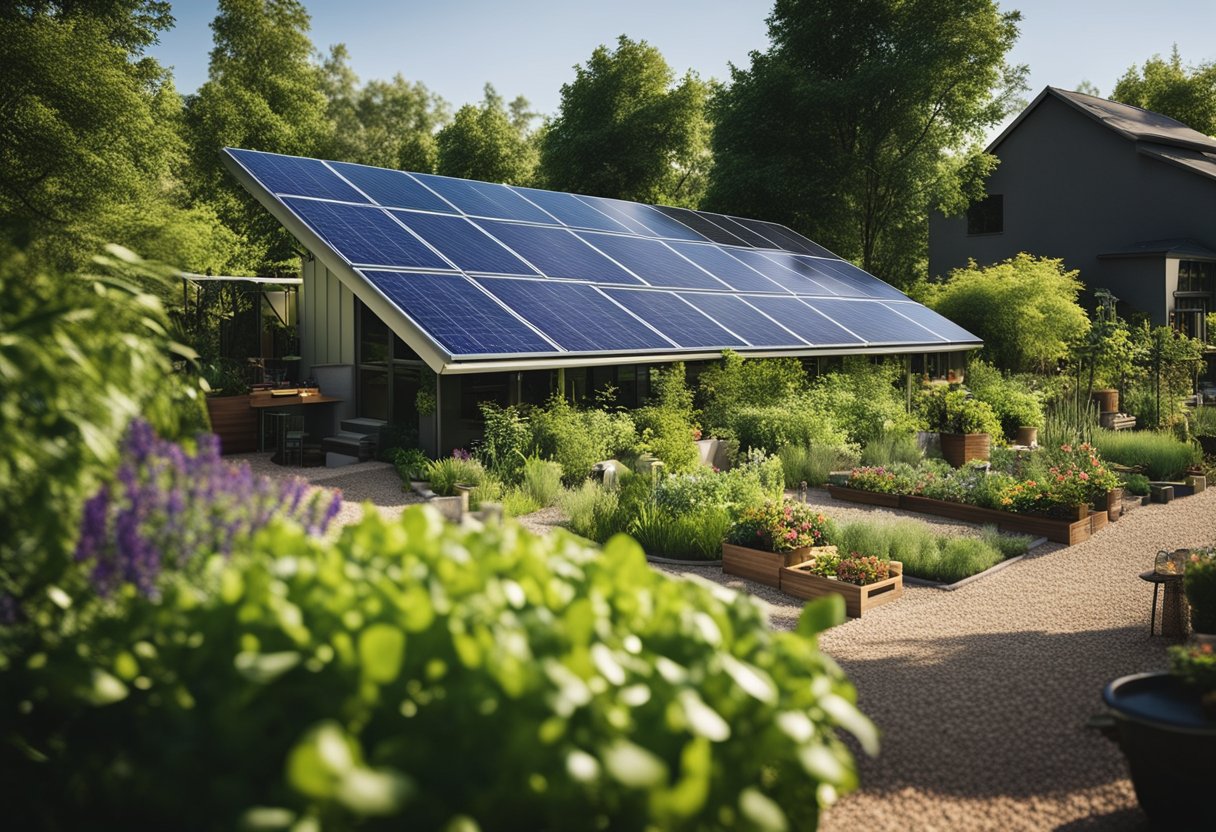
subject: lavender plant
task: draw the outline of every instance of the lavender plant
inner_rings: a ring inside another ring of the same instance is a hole
[[[180,445],[160,438],[147,422],[133,421],[122,447],[122,456],[115,483],[103,486],[85,505],[75,556],[78,562],[92,563],[91,578],[95,589],[107,595],[126,582],[134,585],[143,594],[153,596],[163,571],[185,569],[209,554],[229,555],[237,543],[246,539],[276,516],[298,521],[310,534],[322,535],[341,507],[341,492],[314,489],[302,478],[279,480],[254,475],[248,464],[234,465],[221,460],[217,436],[206,434],[198,436],[196,453],[187,453]]]

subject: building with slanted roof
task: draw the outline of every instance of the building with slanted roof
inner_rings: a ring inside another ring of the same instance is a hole
[[[930,217],[930,275],[942,276],[972,260],[984,266],[1023,252],[1062,259],[1068,268],[1077,269],[1089,292],[1103,287],[1120,299],[1120,311],[1145,313],[1156,325],[1171,324],[1195,337],[1206,337],[1205,315],[1216,308],[1216,140],[1163,115],[1089,95],[1048,87],[987,147],[1001,162],[986,184],[987,196],[963,217]]]

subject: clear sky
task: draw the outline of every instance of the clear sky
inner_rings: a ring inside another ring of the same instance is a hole
[[[655,44],[678,73],[691,68],[705,78],[728,78],[728,63],[747,66],[749,51],[767,47],[765,19],[772,0],[612,0],[600,3],[560,0],[304,0],[312,16],[312,40],[325,52],[332,43],[346,43],[353,67],[362,79],[387,78],[400,71],[409,80],[422,82],[456,106],[480,99],[484,82],[491,81],[506,98],[524,94],[540,113],[555,113],[561,85],[573,77],[572,65],[584,62],[594,48],[623,34]],[[1000,6],[1022,11],[1021,36],[1009,59],[1030,65],[1030,98],[1046,85],[1070,88],[1087,79],[1106,96],[1129,65],[1141,63],[1156,52],[1166,56],[1176,42],[1186,64],[1216,61],[1216,0],[1005,0]],[[177,24],[151,51],[161,62],[173,66],[179,90],[190,93],[205,81],[215,3],[205,0],[172,3]]]

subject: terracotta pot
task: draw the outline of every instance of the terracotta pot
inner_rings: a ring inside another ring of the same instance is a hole
[[[989,434],[984,433],[974,434],[961,434],[941,433],[940,437],[942,454],[946,461],[956,468],[960,468],[967,462],[973,459],[988,460],[990,456],[991,441]]]
[[[1118,412],[1119,406],[1119,392],[1115,389],[1101,389],[1093,391],[1092,396],[1093,400],[1098,403],[1100,413],[1113,412]]]
[[[1030,427],[1025,426],[1017,428],[1016,439],[1016,444],[1029,447],[1033,447],[1037,445],[1037,427]]]

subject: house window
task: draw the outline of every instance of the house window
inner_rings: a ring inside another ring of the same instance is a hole
[[[416,353],[392,333],[388,326],[367,307],[359,303],[357,355],[357,408],[360,416],[381,419],[408,427],[416,427],[418,420],[415,398],[422,381],[421,369],[423,365]]]
[[[1216,263],[1208,262],[1180,260],[1179,264],[1178,287],[1174,297],[1173,323],[1176,329],[1189,337],[1206,340],[1206,316],[1213,306],[1213,289],[1216,285]]]
[[[1216,270],[1216,263],[1180,260],[1179,267],[1178,293],[1199,293],[1210,296],[1212,292]]]
[[[967,235],[998,234],[1003,232],[1003,195],[995,194],[986,197],[982,200],[971,205],[967,211]]]

